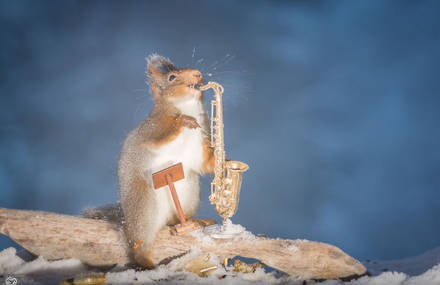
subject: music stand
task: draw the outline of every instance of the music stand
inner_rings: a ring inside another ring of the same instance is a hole
[[[174,184],[174,182],[184,179],[184,173],[182,163],[179,163],[162,170],[152,174],[153,180],[154,189],[158,189],[167,185],[168,185],[179,217],[180,223],[174,227],[176,235],[184,235],[200,228],[200,225],[191,221],[187,221],[184,216],[176,190]]]

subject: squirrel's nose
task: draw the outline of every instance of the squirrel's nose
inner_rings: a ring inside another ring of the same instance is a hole
[[[202,75],[200,71],[194,71],[193,76],[198,79],[202,79]]]

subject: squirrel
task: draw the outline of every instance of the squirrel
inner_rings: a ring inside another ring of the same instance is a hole
[[[152,246],[159,230],[166,225],[176,224],[178,220],[177,212],[169,191],[153,189],[152,174],[177,163],[182,162],[186,178],[175,183],[178,195],[185,217],[192,217],[197,211],[200,199],[199,174],[213,173],[214,163],[213,149],[210,145],[207,113],[203,107],[202,94],[198,87],[203,84],[202,74],[199,70],[187,68],[179,69],[167,58],[154,54],[147,58],[147,74],[150,90],[154,98],[154,106],[148,117],[129,133],[123,144],[118,165],[118,176],[121,206],[125,221],[124,228],[126,237],[133,253],[134,263],[143,268],[154,268],[152,257]]]

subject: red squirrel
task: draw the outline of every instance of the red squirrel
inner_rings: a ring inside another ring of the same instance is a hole
[[[121,205],[125,220],[124,224],[126,237],[133,251],[134,261],[140,266],[146,268],[154,267],[151,253],[154,240],[159,230],[166,225],[174,224],[178,222],[177,212],[169,191],[162,189],[154,189],[151,174],[180,162],[183,164],[185,179],[176,182],[175,185],[185,217],[191,217],[196,213],[199,203],[199,174],[213,173],[214,161],[213,150],[210,146],[208,120],[202,101],[202,92],[197,88],[204,83],[200,70],[187,68],[179,69],[167,58],[154,54],[147,58],[147,73],[150,89],[154,97],[154,107],[148,117],[129,133],[124,142],[120,155],[118,166],[118,175]]]

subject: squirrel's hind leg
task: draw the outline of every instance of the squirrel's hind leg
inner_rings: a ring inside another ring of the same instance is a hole
[[[156,204],[154,194],[151,189],[143,178],[140,177],[136,179],[133,179],[127,192],[125,192],[124,199],[121,201],[125,218],[125,234],[132,252],[135,263],[141,267],[150,269],[154,267],[154,263],[152,259],[152,251],[153,243],[159,230],[166,224],[166,221],[160,217],[161,213]]]

